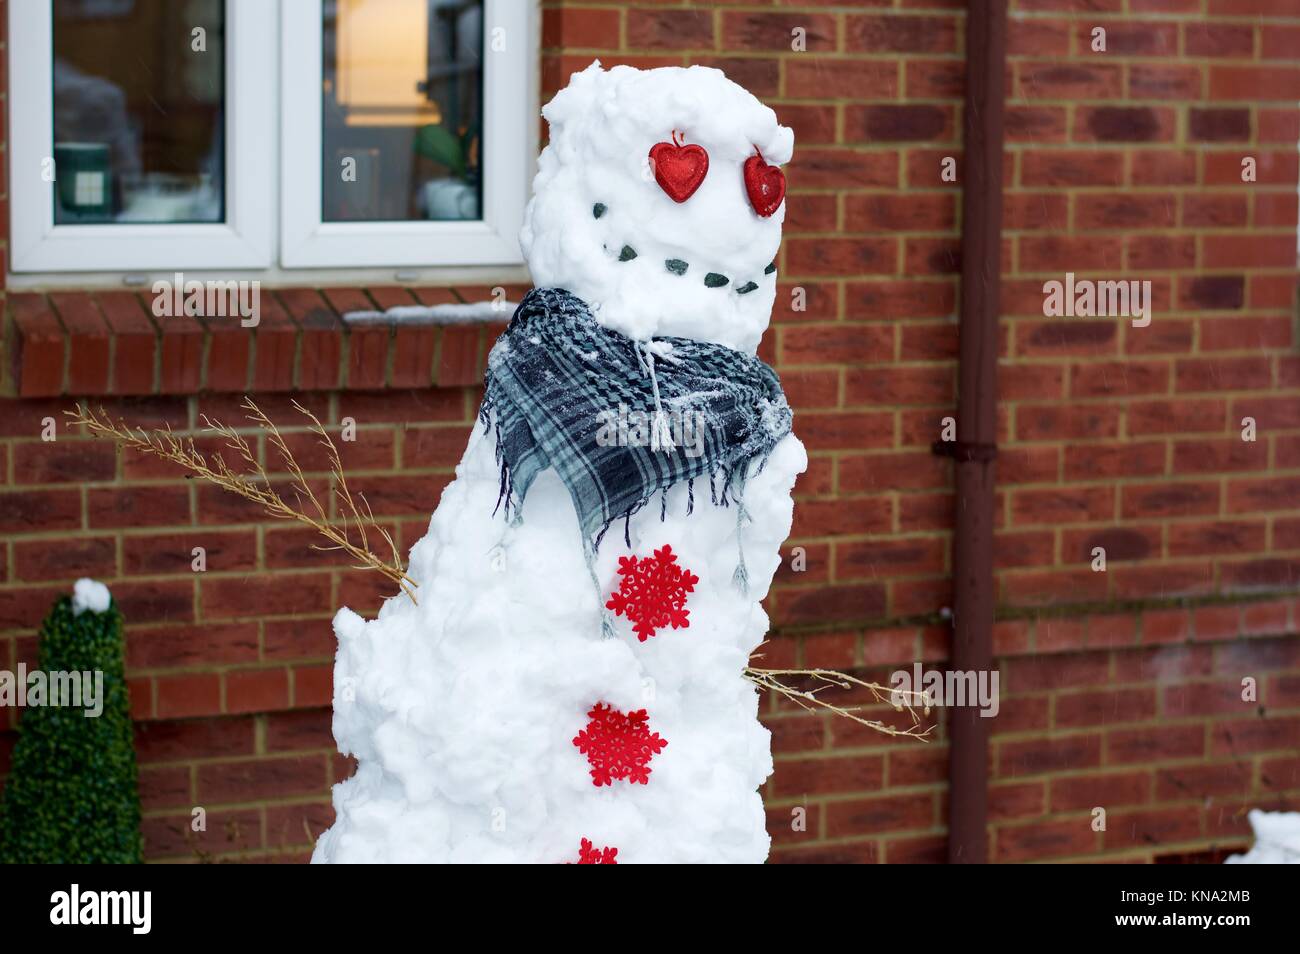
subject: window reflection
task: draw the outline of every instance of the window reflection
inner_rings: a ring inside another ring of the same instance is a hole
[[[55,160],[54,221],[58,224],[111,223],[211,223],[224,221],[224,0],[53,0],[53,156]]]
[[[482,0],[324,0],[322,210],[324,221],[472,220],[481,218],[482,80],[483,17]]]

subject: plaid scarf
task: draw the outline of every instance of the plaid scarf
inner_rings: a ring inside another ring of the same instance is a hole
[[[589,567],[607,529],[621,517],[630,546],[629,519],[659,492],[662,520],[666,511],[666,490],[684,481],[689,484],[687,514],[694,509],[694,479],[708,477],[711,501],[724,506],[736,501],[738,526],[744,516],[743,489],[751,460],[763,465],[777,442],[791,430],[792,414],[774,371],[757,358],[719,345],[672,336],[641,343],[597,323],[585,303],[564,289],[543,288],[530,291],[519,304],[508,327],[491,351],[479,419],[488,428],[495,410],[496,452],[502,475],[498,507],[518,512],[536,475],[552,466],[570,492],[585,539]],[[745,587],[743,552],[736,581]]]

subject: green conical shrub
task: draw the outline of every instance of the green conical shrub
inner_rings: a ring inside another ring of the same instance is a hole
[[[38,667],[45,672],[102,671],[102,712],[96,717],[86,717],[84,708],[31,706],[23,710],[11,769],[0,800],[0,863],[138,863],[142,861],[138,780],[128,694],[124,673],[122,616],[113,600],[103,613],[87,609],[75,614],[72,598],[60,597],[42,626]]]

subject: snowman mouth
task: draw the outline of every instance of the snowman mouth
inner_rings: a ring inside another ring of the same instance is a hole
[[[686,276],[690,268],[690,262],[676,258],[669,258],[664,263],[666,271],[678,276]],[[715,272],[709,272],[704,275],[703,284],[710,288],[724,288],[730,284],[731,280],[728,276]],[[638,253],[629,245],[623,245],[620,251],[617,261],[624,262],[630,261],[638,257]],[[759,289],[757,282],[750,280],[735,287],[734,291],[739,295],[744,295]],[[764,276],[773,274],[777,269],[774,261],[764,271]]]
[[[685,277],[690,269],[690,262],[677,258],[671,258],[664,261],[666,271],[680,277]],[[715,272],[706,272],[702,283],[709,288],[725,288],[731,284],[731,280],[728,276]],[[623,244],[617,257],[618,262],[627,262],[639,257],[637,252],[630,244]],[[735,294],[744,295],[759,289],[758,283],[752,279],[734,287]],[[596,203],[593,209],[593,216],[598,219],[602,217],[608,209],[603,203]],[[776,262],[771,262],[763,272],[764,278],[776,272]],[[608,251],[608,245],[604,246]]]

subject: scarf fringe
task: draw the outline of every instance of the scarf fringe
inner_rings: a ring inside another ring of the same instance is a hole
[[[732,578],[733,585],[743,594],[749,595],[749,579],[742,538],[744,522],[751,517],[743,502],[742,490],[749,478],[743,477],[744,470],[720,464],[709,473],[711,502],[715,505],[729,508],[734,500],[736,505],[738,562]],[[602,619],[602,638],[611,638],[614,634],[613,622],[603,604],[603,593],[594,572],[595,556],[607,532],[620,518],[624,521],[624,544],[631,548],[630,519],[647,506],[654,497],[653,492],[631,507],[607,520],[584,548],[589,572],[595,586]],[[500,489],[494,515],[504,507],[503,515],[511,528],[523,525],[521,507],[516,503],[512,517],[512,486],[510,468],[502,453],[498,426],[496,456],[500,472]],[[687,516],[693,515],[695,503],[694,477],[687,480]],[[660,499],[660,523],[667,519],[667,487],[658,491]],[[761,475],[770,457],[770,453],[761,457],[751,477]],[[490,410],[485,399],[480,419]],[[485,421],[485,427],[491,431],[490,421]],[[741,469],[750,462],[741,462]]]
[[[655,410],[651,421],[650,446],[651,450],[657,452],[667,452],[675,449],[676,445],[672,437],[670,424],[663,408],[655,367],[655,356],[650,346],[650,342],[635,342],[634,347],[637,361],[641,369],[650,379]]]
[[[749,518],[749,514],[742,500],[737,499],[737,519],[736,524],[738,559],[738,563],[733,576],[733,583],[742,594],[747,596],[749,591],[749,578],[744,554],[743,537],[743,530],[744,524]]]
[[[749,589],[749,583],[747,570],[742,549],[740,553],[740,560],[733,574],[732,583],[741,594],[747,596]]]

